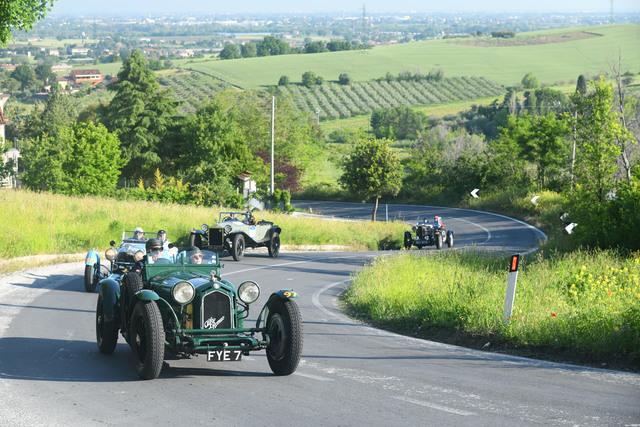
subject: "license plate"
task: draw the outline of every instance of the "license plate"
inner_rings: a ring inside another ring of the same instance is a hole
[[[210,362],[239,361],[241,361],[242,355],[242,350],[211,350],[213,351],[208,351],[207,356],[207,361]]]

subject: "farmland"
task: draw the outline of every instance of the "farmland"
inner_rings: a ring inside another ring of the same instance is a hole
[[[593,74],[608,72],[620,53],[624,69],[637,73],[640,69],[640,51],[637,44],[640,39],[640,25],[611,26],[585,27],[578,29],[555,30],[555,34],[588,31],[602,36],[543,43],[485,47],[462,42],[456,39],[446,39],[376,47],[368,50],[333,52],[308,55],[286,55],[221,61],[217,60],[195,61],[188,64],[190,68],[204,72],[238,86],[246,88],[275,85],[281,75],[288,75],[292,81],[298,80],[305,71],[313,71],[327,80],[336,80],[339,74],[345,72],[355,81],[371,80],[383,76],[388,72],[396,74],[402,71],[428,71],[435,68],[441,68],[447,77],[472,76],[486,77],[503,85],[518,84],[525,73],[532,72],[543,83],[549,84],[573,80],[580,74]],[[516,36],[516,40],[553,32],[532,32]],[[563,40],[561,36],[553,40]]]
[[[350,85],[341,85],[333,83],[327,83],[310,88],[299,85],[282,86],[278,89],[283,95],[291,97],[298,108],[317,115],[320,120],[328,119],[347,118],[359,115],[368,114],[377,109],[393,107],[401,105],[424,105],[441,104],[498,95],[504,91],[503,87],[489,80],[479,77],[455,77],[436,82],[424,80],[416,81],[377,81],[357,82]]]
[[[181,71],[175,72],[171,71],[158,73],[158,80],[164,86],[171,89],[176,97],[176,99],[182,103],[180,108],[182,112],[189,113],[195,112],[198,107],[210,100],[220,91],[230,86],[226,83],[212,77],[196,72]]]

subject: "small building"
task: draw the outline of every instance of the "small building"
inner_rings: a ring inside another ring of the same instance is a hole
[[[94,85],[100,83],[104,80],[103,76],[99,70],[95,69],[79,69],[75,70],[72,70],[70,76],[71,79],[75,85],[89,84]]]
[[[0,63],[0,69],[2,69],[7,72],[13,72],[17,67],[17,65],[8,63]]]
[[[68,64],[64,63],[58,63],[60,64],[56,64],[51,67],[52,71],[56,73],[65,73],[72,69],[72,66]]]
[[[245,172],[240,173],[237,177],[240,183],[240,188],[245,199],[249,199],[250,195],[256,192],[256,182],[251,179],[251,173],[247,171],[243,171]]]
[[[89,52],[89,49],[87,48],[77,48],[73,47],[75,48],[71,48],[71,55],[74,56],[88,56]]]

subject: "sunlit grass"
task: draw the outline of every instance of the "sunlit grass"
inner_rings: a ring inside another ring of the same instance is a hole
[[[24,191],[2,190],[0,194],[0,259],[36,254],[76,253],[92,248],[106,248],[110,240],[119,240],[123,230],[130,230],[140,225],[149,233],[155,234],[158,229],[167,229],[170,241],[185,241],[190,230],[204,223],[213,224],[217,221],[219,208],[213,208],[135,201],[120,201],[108,198],[90,197],[73,197]],[[380,241],[393,238],[399,245],[404,227],[401,223],[381,223],[328,221],[306,218],[296,218],[289,215],[260,212],[256,214],[258,220],[263,219],[273,221],[282,227],[282,245],[344,245],[356,249],[377,249]]]
[[[612,252],[578,252],[547,258],[537,255],[523,265],[518,280],[514,311],[510,324],[506,325],[502,321],[506,282],[507,259],[473,252],[446,252],[435,256],[405,255],[381,258],[357,275],[346,296],[346,301],[354,312],[379,324],[428,336],[430,331],[448,331],[450,335],[472,339],[485,338],[494,345],[560,354],[574,359],[602,362],[617,361],[640,368],[640,254],[627,258]]]

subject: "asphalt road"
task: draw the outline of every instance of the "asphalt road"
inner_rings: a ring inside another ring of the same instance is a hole
[[[273,377],[263,353],[255,353],[241,362],[207,363],[204,357],[170,362],[156,381],[139,381],[135,375],[131,351],[121,338],[113,356],[100,355],[95,344],[94,317],[96,295],[83,292],[82,265],[68,264],[36,269],[0,278],[0,425],[292,425],[395,426],[414,425],[640,425],[640,375],[551,363],[484,352],[405,337],[372,328],[348,318],[339,309],[338,295],[344,290],[352,273],[374,258],[377,253],[310,253],[284,255],[275,261],[262,254],[247,255],[240,264],[226,258],[222,276],[234,281],[256,280],[262,285],[262,295],[249,316],[253,320],[270,292],[290,286],[300,293],[299,303],[304,322],[304,356],[296,373],[287,377]],[[438,210],[457,235],[457,244],[525,252],[535,247],[539,233],[523,224],[501,217],[470,211]],[[366,206],[333,203],[325,212],[335,215],[366,216]],[[433,209],[398,207],[407,217],[434,213]]]

